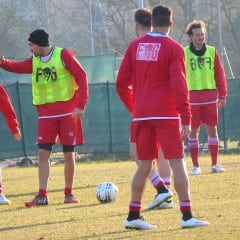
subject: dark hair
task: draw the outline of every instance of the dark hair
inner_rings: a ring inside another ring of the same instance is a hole
[[[197,29],[201,28],[205,30],[203,31],[206,31],[206,25],[204,21],[200,20],[195,20],[191,22],[187,25],[186,30],[186,34],[188,35],[192,35],[193,33],[192,29],[193,31],[193,29]]]
[[[145,27],[151,27],[151,10],[146,8],[142,8],[140,9],[136,9],[134,13],[134,18],[135,22]]]
[[[159,6],[155,6],[152,11],[152,24],[156,26],[162,27],[165,26],[169,27],[172,21],[172,17],[173,11],[171,7],[169,7],[162,5],[157,5]]]

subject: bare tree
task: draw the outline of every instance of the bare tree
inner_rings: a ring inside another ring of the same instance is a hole
[[[37,28],[44,28],[49,31],[52,44],[72,48],[75,52],[77,56],[90,56],[93,43],[95,55],[117,52],[119,55],[123,55],[130,41],[135,38],[133,12],[137,7],[137,0],[125,0],[121,1],[117,0],[67,0],[0,0],[1,7],[0,12],[1,27],[0,32],[1,52],[7,56],[22,58],[30,55],[27,45],[28,34],[33,30]],[[159,3],[173,7],[174,13],[175,26],[170,34],[175,39],[184,45],[188,45],[188,39],[185,33],[185,29],[188,22],[194,19],[202,19],[208,24],[208,43],[219,47],[220,37],[219,32],[218,5],[218,0],[144,0],[144,7],[151,8]],[[240,53],[239,52],[240,31],[239,23],[240,17],[239,12],[240,8],[239,1],[233,0],[221,0],[221,13],[222,41],[225,48],[233,70],[235,77],[240,76],[240,69],[238,65]],[[90,7],[92,12],[92,19],[89,18]],[[92,22],[93,31],[91,32],[91,24]]]

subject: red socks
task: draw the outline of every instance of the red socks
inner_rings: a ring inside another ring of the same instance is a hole
[[[198,140],[193,138],[189,138],[188,141],[189,150],[191,155],[193,166],[198,167],[199,167],[199,163],[198,159],[199,153],[199,142]]]

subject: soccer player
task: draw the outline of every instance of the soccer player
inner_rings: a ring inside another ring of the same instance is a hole
[[[5,118],[9,129],[13,135],[16,140],[19,141],[21,140],[21,132],[19,128],[19,124],[16,113],[9,96],[6,90],[3,85],[0,84],[0,110],[3,115]],[[0,165],[0,205],[5,204],[10,204],[10,200],[6,198],[6,197],[3,192],[2,170]]]
[[[202,21],[193,20],[195,21],[189,23],[186,29],[186,32],[190,40],[190,45],[185,48],[187,77],[190,93],[190,101],[192,118],[191,127],[191,132],[189,138],[188,143],[193,165],[192,173],[193,175],[200,174],[201,170],[198,157],[199,157],[199,138],[200,126],[204,123],[208,137],[208,147],[211,157],[211,165],[213,173],[220,173],[226,170],[218,163],[219,141],[217,130],[218,120],[218,109],[224,108],[226,104],[227,92],[227,82],[223,66],[218,52],[215,47],[206,44],[206,24]]]
[[[141,217],[142,200],[146,183],[152,167],[152,161],[158,157],[159,149],[160,144],[166,160],[168,159],[173,172],[174,184],[180,202],[179,203],[182,216],[181,227],[196,227],[209,225],[209,223],[195,218],[192,213],[189,183],[184,157],[183,139],[189,136],[190,130],[190,121],[191,117],[190,113],[189,96],[185,74],[185,59],[183,47],[168,35],[173,24],[172,9],[166,6],[158,5],[152,9],[152,24],[153,28],[152,32],[131,42],[125,54],[118,73],[116,87],[118,93],[121,99],[128,109],[133,115],[133,121],[136,122],[136,140],[139,163],[131,185],[131,198],[128,216],[124,224],[126,228],[137,229],[154,229],[158,226],[149,223]],[[132,97],[134,94],[134,104],[132,104]]]
[[[50,158],[53,146],[59,137],[62,148],[65,162],[64,169],[65,182],[64,195],[64,203],[78,203],[79,201],[72,193],[74,179],[75,165],[75,146],[80,145],[84,143],[82,124],[82,120],[86,104],[88,100],[88,82],[86,73],[72,51],[70,49],[51,46],[48,39],[49,35],[42,29],[37,29],[30,34],[28,40],[29,48],[34,55],[21,62],[6,59],[1,54],[0,59],[0,67],[8,71],[19,73],[32,73],[32,88],[33,104],[36,106],[38,114],[38,129],[37,144],[39,149],[38,153],[39,183],[39,191],[36,197],[32,200],[25,202],[26,207],[49,204],[48,193],[48,182],[50,174]]]
[[[153,163],[153,167],[151,172],[149,178],[152,184],[157,191],[157,193],[152,203],[148,206],[147,206],[146,210],[150,210],[155,208],[158,209],[165,209],[173,207],[172,192],[170,191],[171,185],[171,171],[169,163],[164,157],[162,151],[160,149],[158,158]],[[141,37],[150,32],[151,32],[151,9],[144,8],[140,8],[135,10],[134,14],[135,26],[135,30],[137,37]],[[137,164],[138,160],[136,148],[136,131],[135,124],[132,120],[130,130],[131,130],[130,139],[130,154]]]

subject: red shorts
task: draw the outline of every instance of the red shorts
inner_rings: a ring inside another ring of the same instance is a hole
[[[64,145],[74,145],[72,146],[82,145],[84,142],[82,123],[80,119],[75,119],[70,115],[68,116],[52,118],[40,118],[38,121],[38,137],[37,142],[38,144],[53,143],[55,144],[59,138],[61,144]]]
[[[161,146],[165,159],[171,160],[172,159],[178,159],[184,157],[184,148],[180,130],[181,130],[180,121],[178,120],[147,120],[145,121],[137,121],[133,124],[136,124],[136,139],[138,158],[140,160],[150,160],[158,158],[159,148]]]
[[[130,142],[135,143],[136,141],[136,121],[131,121],[130,126]]]
[[[191,121],[191,127],[194,129],[198,128],[203,124],[214,126],[217,126],[218,124],[218,110],[217,103],[212,103],[214,104],[198,105],[191,105],[191,112],[192,116]]]

